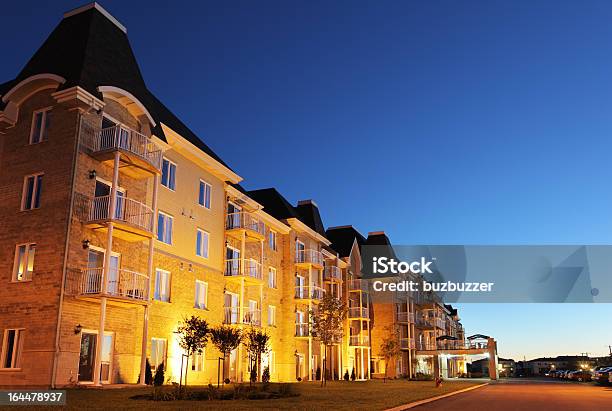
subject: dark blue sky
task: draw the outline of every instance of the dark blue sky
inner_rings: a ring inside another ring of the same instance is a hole
[[[246,188],[277,187],[291,201],[315,198],[327,226],[353,224],[363,232],[384,229],[396,244],[577,244],[610,243],[612,228],[612,165],[612,3],[604,1],[575,2],[549,1],[430,1],[426,2],[294,1],[170,2],[105,1],[100,3],[128,28],[128,34],[150,89],[245,179]],[[25,0],[3,4],[3,60],[0,66],[0,81],[11,80],[60,19],[63,12],[82,4],[78,1],[56,1],[51,4]],[[474,333],[514,309],[500,307],[485,315],[479,306],[467,308]],[[605,340],[555,346],[561,353],[587,351],[603,354],[612,339],[612,331]],[[582,316],[603,319],[601,308],[580,307]],[[536,306],[543,318],[555,317],[556,307]],[[507,349],[508,355],[519,356],[519,345]]]

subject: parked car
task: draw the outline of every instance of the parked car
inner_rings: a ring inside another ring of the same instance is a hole
[[[579,371],[574,371],[570,373],[569,372],[568,378],[571,380],[580,382],[587,381],[591,381],[592,379],[592,375],[590,371],[582,370],[577,370]]]
[[[600,384],[604,384],[609,382],[610,380],[610,374],[612,374],[612,367],[607,367],[594,372],[593,380]]]

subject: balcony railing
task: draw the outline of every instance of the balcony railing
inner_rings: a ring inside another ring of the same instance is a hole
[[[416,325],[423,327],[434,327],[434,320],[432,319],[420,316],[417,316],[415,322]]]
[[[264,223],[251,213],[245,212],[237,212],[228,214],[226,218],[226,230],[241,229],[246,229],[257,233],[261,235],[261,236],[265,235],[265,227]]]
[[[355,335],[349,337],[349,345],[354,346],[369,346],[370,344],[370,340],[369,336],[365,335]]]
[[[295,326],[295,336],[298,337],[307,337],[310,335],[309,332],[309,324],[307,323],[296,323]]]
[[[444,319],[438,318],[437,318],[435,322],[436,327],[443,329],[445,329],[445,324],[446,324]]]
[[[323,259],[322,254],[320,251],[312,249],[307,249],[303,250],[299,250],[296,252],[295,261],[297,263],[312,264],[319,265],[323,265]]]
[[[467,342],[460,340],[440,340],[442,341],[430,342],[417,342],[416,346],[418,350],[428,351],[441,350],[474,350],[487,349],[487,342]]]
[[[229,276],[236,277],[243,276],[255,279],[262,280],[263,278],[261,267],[260,263],[254,260],[236,258],[238,259],[230,259],[226,260],[224,276]],[[241,268],[242,264],[244,269],[243,271]]]
[[[329,281],[341,281],[342,279],[342,273],[339,267],[331,265],[329,265],[325,267],[324,274],[324,280]]]
[[[401,338],[400,339],[400,348],[403,349],[415,349],[416,347],[415,340],[411,338],[403,337]]]
[[[83,145],[94,153],[121,149],[144,160],[158,170],[161,170],[162,153],[161,149],[146,136],[136,131],[123,126],[117,126],[101,129],[95,127],[91,124],[84,122],[81,128],[81,141]]]
[[[153,210],[145,204],[130,198],[119,196],[116,197],[115,212],[113,216],[110,215],[111,196],[89,197],[83,195],[79,195],[76,204],[77,209],[82,214],[81,217],[88,222],[111,221],[126,223],[147,232],[152,233],[154,226]]]
[[[295,286],[295,299],[305,299],[320,300],[323,298],[325,291],[323,288],[316,286]]]
[[[350,307],[348,311],[348,317],[351,318],[369,318],[369,309],[365,307]]]
[[[149,296],[149,279],[147,275],[133,271],[122,269],[111,268],[108,273],[105,296],[117,297],[136,300],[147,301]],[[102,284],[103,270],[102,266],[97,268],[88,268],[75,272],[73,269],[72,273],[76,274],[75,283],[70,285],[73,292],[79,295],[90,295],[103,294]]]
[[[261,311],[258,309],[253,309],[246,307],[243,310],[243,314],[241,319],[239,307],[224,307],[224,324],[244,324],[257,326],[261,326]]]
[[[415,317],[414,313],[410,312],[396,312],[396,318],[397,322],[402,323],[414,323],[415,321]]]
[[[359,291],[368,292],[369,288],[369,284],[367,280],[361,279],[354,279],[349,281],[349,291]]]

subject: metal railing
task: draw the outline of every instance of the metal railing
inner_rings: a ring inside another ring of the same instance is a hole
[[[149,299],[149,277],[141,273],[124,269],[111,268],[108,273],[105,295],[145,301]],[[87,268],[82,270],[76,279],[77,283],[76,287],[72,286],[75,293],[81,295],[103,294],[102,286],[103,268],[99,267],[97,268]]]
[[[369,318],[369,309],[365,307],[350,307],[348,311],[348,318]]]
[[[81,211],[83,219],[89,222],[110,220],[124,222],[148,232],[153,232],[154,226],[154,221],[153,210],[145,204],[127,197],[117,196],[116,199],[114,216],[110,217],[110,195],[98,197],[88,197],[81,194],[77,200],[77,204],[76,209]]]
[[[325,268],[324,273],[324,280],[329,281],[341,281],[342,279],[342,273],[339,267],[331,265],[327,265]]]
[[[260,263],[254,260],[236,258],[238,259],[227,259],[225,263],[225,269],[224,276],[243,276],[261,280],[263,279],[263,277]],[[241,267],[242,264],[244,266],[242,271]]]
[[[145,135],[129,128],[119,125],[102,129],[93,125],[91,122],[83,121],[81,125],[81,142],[85,147],[93,152],[99,152],[120,149],[137,156],[146,161],[158,170],[161,170],[162,150]]]
[[[400,337],[400,348],[403,349],[413,349],[416,347],[415,340],[411,338],[406,337],[402,337],[401,339]]]
[[[402,323],[414,323],[415,321],[415,316],[413,312],[396,312],[396,318],[397,322]]]
[[[348,284],[349,291],[359,291],[368,292],[369,288],[369,284],[367,280],[363,279],[354,279],[349,281],[349,286]]]
[[[416,325],[423,327],[434,327],[434,323],[433,319],[428,318],[421,316],[417,316],[415,322]]]
[[[440,318],[436,318],[435,324],[437,328],[445,329],[445,320]]]
[[[369,346],[370,344],[370,340],[369,336],[365,335],[354,335],[349,337],[349,345],[354,346]]]
[[[311,249],[307,249],[303,250],[299,250],[296,252],[295,261],[297,263],[308,263],[312,264],[323,265],[323,257],[321,252],[317,250]]]
[[[318,286],[295,286],[295,299],[308,299],[319,300],[323,298],[325,291],[324,289]]]
[[[310,335],[309,330],[309,324],[307,323],[296,323],[295,326],[295,336],[298,337],[307,337]]]
[[[228,214],[226,218],[226,230],[239,229],[247,229],[263,235],[265,234],[265,227],[264,223],[251,213],[245,212],[237,212]]]
[[[241,319],[239,307],[224,307],[224,324],[245,324],[257,326],[261,326],[261,311],[258,309],[252,309],[248,307],[244,307],[242,317]]]
[[[416,345],[418,350],[428,351],[441,350],[478,350],[487,349],[487,342],[468,342],[460,340],[442,340],[434,342],[425,342],[419,341]]]

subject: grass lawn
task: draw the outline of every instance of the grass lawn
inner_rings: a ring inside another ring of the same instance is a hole
[[[70,389],[67,394],[67,409],[100,409],[105,408],[128,409],[209,409],[213,410],[248,409],[281,409],[320,410],[324,409],[345,410],[366,410],[384,409],[466,388],[481,383],[481,381],[445,381],[440,388],[435,388],[433,381],[422,382],[402,380],[389,380],[385,383],[380,379],[361,382],[329,382],[327,387],[321,388],[319,383],[302,382],[293,384],[294,392],[301,394],[296,397],[266,400],[180,401],[158,401],[129,399],[131,396],[150,393],[152,389],[147,387],[143,388],[138,387],[97,389]],[[198,390],[202,387],[190,387],[191,390]]]

